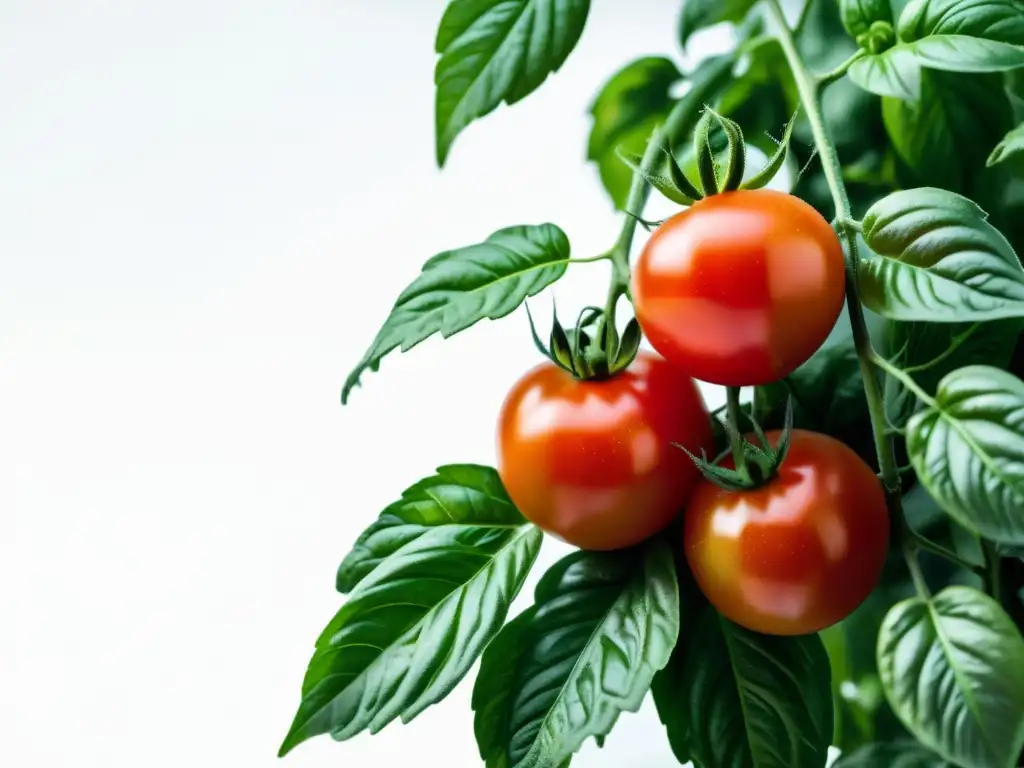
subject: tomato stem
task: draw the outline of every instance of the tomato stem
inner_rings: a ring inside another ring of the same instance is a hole
[[[643,211],[651,191],[651,184],[647,179],[654,171],[681,125],[688,119],[691,107],[689,100],[681,99],[675,105],[662,125],[654,130],[648,142],[639,166],[633,173],[631,184],[623,209],[626,213],[619,236],[608,254],[612,264],[612,271],[605,309],[605,321],[608,331],[609,346],[613,336],[617,339],[615,316],[619,299],[624,295],[628,297],[631,276],[630,269],[630,254],[637,226],[642,219]]]
[[[857,279],[859,256],[856,232],[847,226],[839,226],[839,233],[846,247],[846,301],[851,323],[853,338],[864,386],[879,468],[890,514],[899,522],[904,520],[900,490],[900,478],[892,437],[886,433],[887,422],[882,395],[872,362],[873,350],[859,294]],[[809,72],[797,48],[793,33],[786,21],[779,0],[765,0],[769,14],[773,19],[776,34],[794,78],[802,105],[805,110],[835,208],[835,218],[840,222],[853,221],[848,194],[843,180],[840,162],[823,115],[821,98],[823,81]],[[908,556],[908,567],[916,568],[916,559],[912,567]]]
[[[726,400],[727,417],[734,429],[729,430],[731,450],[736,470],[742,477],[749,477],[744,443],[742,437],[741,417],[742,413],[740,398],[741,389],[737,387],[726,387]]]

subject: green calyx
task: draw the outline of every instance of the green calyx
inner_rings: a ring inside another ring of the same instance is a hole
[[[896,41],[895,31],[892,24],[887,21],[874,21],[867,30],[856,36],[856,42],[858,46],[873,55],[878,55],[893,47]]]
[[[705,452],[698,457],[681,445],[677,444],[691,459],[706,479],[719,487],[732,492],[752,490],[767,484],[774,479],[788,452],[793,426],[793,400],[788,398],[783,428],[776,445],[771,445],[764,431],[751,414],[750,418],[758,444],[750,442],[741,435],[736,425],[729,419],[723,419],[723,425],[730,438],[733,449],[724,451],[714,461],[709,461]],[[734,459],[734,468],[722,467],[719,462],[732,454]],[[740,456],[736,457],[736,450],[740,451]]]
[[[635,318],[631,319],[620,336],[607,322],[604,310],[596,307],[586,307],[581,311],[573,328],[567,330],[560,324],[554,306],[552,325],[548,345],[543,343],[538,333],[528,305],[527,312],[534,342],[539,351],[555,365],[579,380],[602,380],[612,377],[630,365],[638,353],[642,336],[638,322]]]
[[[642,174],[647,182],[667,198],[682,206],[689,206],[711,195],[741,189],[759,189],[769,184],[785,162],[796,115],[787,123],[777,148],[763,168],[744,181],[746,170],[746,148],[742,130],[739,124],[706,106],[696,127],[693,138],[693,150],[696,168],[696,179],[692,179],[684,170],[679,158],[680,154],[669,140],[661,167],[650,170],[643,168],[641,156],[618,150],[618,156],[635,172]]]

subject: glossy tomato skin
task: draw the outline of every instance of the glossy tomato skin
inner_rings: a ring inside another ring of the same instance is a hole
[[[713,444],[709,416],[694,381],[656,355],[641,351],[630,367],[605,381],[579,381],[547,361],[525,374],[511,389],[500,412],[498,431],[498,470],[507,492],[520,511],[538,527],[583,550],[613,550],[637,544],[665,527],[682,509],[700,475],[688,457],[673,442],[685,445],[690,451],[710,450]]]
[[[813,633],[835,624],[853,611],[877,585],[886,558],[890,526],[884,493],[873,471],[851,448],[828,436],[796,429],[792,434],[791,446],[777,477],[764,486],[750,491],[728,492],[703,479],[691,496],[684,523],[684,552],[698,585],[718,611],[739,625],[765,634],[794,635]],[[768,434],[774,445],[778,432]]]
[[[637,318],[652,346],[669,361],[699,380],[726,386],[760,385],[782,379],[807,360],[825,340],[842,310],[845,296],[845,267],[842,248],[832,228],[814,208],[794,196],[771,190],[744,190],[712,195],[667,220],[652,235],[637,261],[631,284]]]

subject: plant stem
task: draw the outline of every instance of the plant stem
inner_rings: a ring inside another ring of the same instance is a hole
[[[912,393],[922,402],[928,405],[935,406],[935,401],[913,378],[906,370],[901,369],[882,356],[871,350],[869,356],[870,361],[875,365],[897,380]]]
[[[918,549],[932,553],[949,561],[970,572],[981,574],[983,570],[981,567],[966,560],[954,552],[922,536],[911,529],[908,533],[912,539],[914,544]]]
[[[737,387],[726,387],[726,401],[727,417],[732,427],[729,431],[730,445],[736,471],[747,476],[746,457],[741,431],[741,423],[742,411],[740,401],[741,388]]]
[[[918,560],[916,546],[908,541],[903,545],[903,552],[911,577],[919,596],[925,599],[930,599],[931,594],[925,579]]]
[[[846,302],[865,392],[876,450],[877,460],[890,514],[899,520],[903,520],[899,473],[892,439],[886,433],[886,419],[883,399],[872,363],[873,352],[859,295],[857,279],[859,257],[856,233],[844,225],[838,228],[846,247]],[[792,72],[802,104],[808,119],[827,183],[832,195],[837,221],[844,223],[853,220],[848,195],[842,177],[840,162],[823,116],[819,81],[811,75],[801,57],[778,0],[766,0],[767,8],[776,28],[776,34]]]
[[[820,89],[842,78],[853,63],[869,53],[863,49],[859,49],[846,60],[831,71],[821,75],[816,78],[817,85]],[[806,4],[810,6],[810,1]]]
[[[649,140],[641,162],[640,169],[634,172],[625,206],[626,213],[618,239],[610,252],[612,271],[605,311],[605,322],[610,330],[615,329],[615,314],[618,301],[628,290],[630,278],[630,269],[629,262],[632,243],[639,220],[649,195],[651,188],[645,177],[645,173],[650,173],[657,164],[664,145],[664,130],[660,128],[654,132]]]
[[[903,372],[907,374],[921,372],[929,369],[937,365],[947,359],[958,350],[961,345],[975,332],[981,327],[982,323],[978,322],[970,326],[967,330],[953,338],[949,346],[945,351],[928,362],[904,368]]]
[[[670,112],[663,125],[654,131],[648,142],[638,170],[634,171],[624,210],[628,212],[625,216],[620,234],[609,254],[612,265],[612,274],[605,309],[605,322],[612,335],[616,336],[615,315],[618,302],[623,295],[628,295],[630,280],[630,253],[636,229],[652,187],[644,176],[654,170],[666,146],[667,138],[678,132],[680,123],[688,118],[690,107],[687,99],[681,99]]]
[[[611,252],[607,252],[591,257],[571,258],[567,260],[568,263],[573,264],[577,264],[592,263],[606,260],[610,260],[612,257]]]
[[[986,592],[998,603],[1002,604],[1001,593],[1001,557],[995,544],[983,538],[981,544],[985,559],[984,579]]]

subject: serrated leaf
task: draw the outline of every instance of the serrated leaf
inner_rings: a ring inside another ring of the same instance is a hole
[[[580,38],[589,10],[590,0],[451,0],[440,22],[435,47],[439,56],[434,75],[436,89],[435,110],[437,164],[442,167],[457,135],[473,121],[490,113],[503,102],[512,105],[536,90],[550,74],[560,68]]]
[[[1009,373],[990,366],[967,366],[946,376],[940,383],[932,405],[912,417],[907,426],[907,450],[919,479],[944,510],[968,528],[992,540],[1013,545],[1024,544],[1024,382]]]
[[[387,555],[359,580],[348,599],[322,633],[304,679],[300,707],[279,752],[283,755],[305,740],[326,733],[341,741],[365,730],[375,734],[396,718],[407,723],[428,707],[444,698],[460,681],[504,623],[509,606],[518,593],[539,551],[543,534],[533,526],[519,525],[503,494],[495,496],[493,469],[463,466],[443,468],[438,474],[449,482],[443,496],[454,524],[431,526],[397,547],[398,540],[386,544],[374,552]],[[422,507],[422,520],[435,520],[441,501]],[[421,493],[430,493],[423,483],[408,490],[410,502]],[[363,569],[352,562],[353,579]],[[461,497],[454,488],[461,483],[466,491]],[[475,521],[474,525],[455,524],[457,520]],[[494,496],[494,504],[482,502]],[[415,516],[408,507],[401,511]]]
[[[1009,131],[994,149],[989,156],[986,163],[987,166],[992,166],[999,163],[1024,151],[1024,123]]]
[[[935,753],[912,741],[902,741],[890,743],[877,743],[868,745],[848,754],[844,754],[833,764],[832,768],[957,768],[954,764],[947,761]]]
[[[448,535],[455,536],[463,534],[473,537],[488,529],[497,537],[508,536],[508,529],[526,524],[525,520],[509,499],[496,470],[490,467],[472,464],[440,466],[433,476],[423,479],[403,491],[401,499],[389,505],[380,515],[358,538],[338,569],[336,584],[339,593],[349,593],[368,575],[389,557],[404,547],[441,527],[445,527]]]
[[[922,743],[955,764],[972,768],[1013,768],[1024,745],[1024,640],[1002,608],[987,595],[965,586],[948,587],[931,599],[913,598],[894,605],[883,622],[878,639],[879,670],[884,690],[898,716]]]
[[[576,552],[557,562],[539,582],[533,606],[503,630],[485,652],[473,694],[476,738],[487,768],[553,768],[571,757],[588,738],[608,734],[622,711],[637,712],[655,673],[667,664],[680,627],[678,593],[672,553],[664,540],[656,539],[639,548],[612,553]]]
[[[679,39],[681,46],[685,48],[690,37],[696,32],[719,23],[728,22],[737,23],[743,21],[745,17],[754,7],[758,0],[687,0],[683,3],[679,24]]]
[[[920,93],[921,70],[925,68],[955,72],[1000,72],[1024,66],[1024,15],[1017,0],[912,0],[901,13],[897,29],[900,43],[882,53],[861,58],[850,67],[849,76],[859,86],[880,95],[910,100],[917,99]]]
[[[569,262],[570,248],[566,235],[554,224],[508,227],[495,232],[482,243],[438,254],[426,262],[420,275],[400,295],[383,326],[360,362],[349,375],[342,389],[342,404],[346,402],[364,370],[377,371],[382,358],[394,349],[406,352],[436,332],[446,339],[484,319],[499,319],[511,313],[526,299],[538,293],[563,275]]]
[[[691,754],[696,765],[762,768],[824,768],[833,731],[833,722],[829,659],[818,635],[787,637],[762,635],[739,627],[708,607],[699,617],[689,640],[694,651],[688,655],[678,686],[678,695],[686,697],[689,725],[688,729]]]
[[[617,150],[631,155],[641,153],[657,125],[664,121],[674,101],[669,91],[684,77],[674,62],[666,57],[643,57],[632,62],[621,69],[604,84],[590,107],[593,122],[588,140],[587,159],[596,163],[605,189],[610,193],[617,208],[622,208],[625,204],[633,171],[624,166],[616,154]]]
[[[910,321],[963,322],[994,320],[1024,316],[1024,270],[1008,242],[987,220],[987,215],[976,204],[957,194],[937,188],[920,188],[892,193],[871,207],[863,219],[864,240],[875,255],[862,260],[859,272],[859,282],[864,305],[890,319]]]

